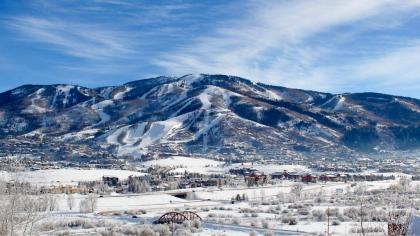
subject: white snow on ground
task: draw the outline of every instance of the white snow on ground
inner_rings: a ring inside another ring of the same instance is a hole
[[[90,96],[89,91],[89,90],[85,88],[77,87],[77,90],[82,94],[85,96],[89,97]]]
[[[159,97],[162,96],[169,94],[171,94],[174,90],[174,84],[170,83],[171,84],[164,84],[161,86],[159,88],[156,95],[157,96]]]
[[[107,98],[111,98],[110,95],[112,92],[116,87],[107,87],[102,89],[101,88],[100,94],[102,97]]]
[[[206,91],[208,90],[204,90],[198,97],[202,104],[202,109],[209,109],[211,107],[211,103],[210,98],[211,100],[211,95]]]
[[[207,93],[213,94],[217,96],[221,96],[223,98],[225,107],[229,107],[229,106],[231,103],[231,96],[235,95],[236,96],[243,96],[238,94],[222,88],[214,86],[208,86],[208,88],[206,90]]]
[[[212,103],[211,101],[213,96],[218,97],[222,97],[222,98],[224,102],[224,108],[217,107],[216,109],[223,110],[226,108],[228,108],[231,103],[231,96],[235,95],[236,96],[243,96],[215,86],[208,85],[207,88],[202,91],[198,96],[190,98],[185,102],[183,106],[173,113],[172,117],[174,117],[178,115],[183,109],[191,104],[195,99],[199,99],[202,104],[201,110],[202,109],[206,110],[211,108]],[[186,92],[183,92],[178,99],[166,106],[167,107],[171,106],[178,103],[187,97]],[[229,110],[227,109],[225,110],[227,111]]]
[[[141,137],[142,139],[141,144],[140,142],[139,147],[146,147],[152,144],[157,141],[161,140],[162,142],[165,137],[169,137],[173,130],[180,128],[185,120],[188,118],[188,114],[183,115],[179,116],[163,121],[154,122],[151,126],[149,130]]]
[[[218,189],[208,189],[200,191],[198,190],[193,193],[194,199],[205,199],[218,200],[229,201],[233,197],[234,197],[238,194],[246,194],[250,200],[261,200],[262,198],[269,199],[275,199],[277,195],[282,193],[286,194],[290,193],[292,186],[297,182],[288,181],[284,181],[280,185],[246,188],[227,188],[222,190]],[[344,183],[339,182],[335,183],[327,183],[329,184],[318,183],[304,184],[303,192],[313,193],[317,193],[321,190],[327,194],[331,194],[335,193],[339,190],[342,190],[350,187],[351,183]],[[373,190],[384,189],[396,183],[395,179],[388,181],[381,181],[369,182],[366,186],[366,190]]]
[[[202,78],[202,75],[198,74],[191,74],[186,76],[185,76],[182,78],[183,82],[184,80],[186,84],[190,85],[199,80]]]
[[[310,232],[322,235],[322,234],[326,235],[327,223],[325,222],[304,222],[306,223],[295,225],[288,225],[286,224],[281,226],[282,229],[287,230],[291,230],[295,231],[297,230],[305,232]],[[355,228],[357,228],[357,222],[341,222],[339,226],[330,225],[330,235],[350,235],[350,229]],[[383,235],[383,233],[381,233],[377,235]],[[366,222],[367,225],[371,222]],[[358,235],[356,234],[351,234],[354,235]],[[375,224],[379,224],[377,223],[375,222]]]
[[[339,97],[339,101],[338,99],[337,103],[334,108],[333,111],[336,111],[342,109],[345,101],[345,98],[340,95]]]
[[[37,102],[41,101],[41,92],[42,94],[45,90],[46,89],[43,88],[39,89],[34,93],[30,95],[30,100],[31,104],[25,109],[21,112],[26,113],[32,114],[35,113],[44,113],[49,111],[49,109],[47,109],[36,104]]]
[[[226,171],[235,167],[242,168],[244,167],[253,168],[266,174],[270,174],[276,172],[282,172],[286,170],[286,171],[291,172],[298,172],[303,173],[312,171],[310,169],[304,166],[300,165],[287,165],[269,164],[265,164],[253,163],[255,164],[249,163],[236,163],[238,164],[233,164],[229,166],[225,167]]]
[[[395,98],[394,101],[404,105],[406,107],[413,111],[420,113],[420,109],[417,108],[416,105],[413,104],[403,100],[401,100],[397,98]]]
[[[312,102],[314,101],[314,100],[313,96],[309,95],[306,96],[308,96],[306,100],[306,102],[309,102],[307,103]]]
[[[140,139],[144,132],[145,126],[146,128],[146,123],[139,123],[139,124],[124,126],[112,132],[112,134],[107,137],[107,142],[110,144],[117,144],[117,145],[121,144],[119,140],[120,138],[123,143],[124,144],[128,145],[132,145],[134,144]],[[124,135],[122,138],[121,137],[119,136]]]
[[[144,166],[159,166],[178,167],[171,172],[181,173],[185,171],[199,173],[222,173],[224,170],[220,167],[224,164],[218,161],[202,158],[187,157],[179,156],[174,156],[169,158],[163,159],[159,159],[151,161],[144,162]]]
[[[117,177],[121,179],[127,179],[131,175],[138,176],[146,174],[139,172],[125,170],[103,169],[51,169],[49,170],[29,171],[13,173],[0,173],[0,178],[5,179],[16,179],[26,181],[36,185],[77,185],[77,182],[82,181],[92,181],[101,180],[103,176],[113,176]]]
[[[110,144],[118,144],[122,146],[119,147],[118,154],[120,155],[129,154],[135,156],[141,153],[141,149],[153,144],[156,142],[163,142],[172,135],[173,131],[181,128],[183,123],[189,116],[189,114],[185,114],[163,121],[158,121],[151,124],[149,129],[145,133],[144,130],[146,123],[142,123],[138,124],[137,128],[132,128],[135,126],[125,126],[119,129],[115,130],[109,132],[109,136],[107,138],[107,142]],[[124,137],[122,138],[124,143],[123,145],[119,142],[121,139],[120,135],[124,134],[122,132],[126,132]]]
[[[133,89],[132,87],[124,87],[124,90],[120,92],[117,92],[113,97],[113,99],[118,100],[119,100],[123,99],[125,94]]]
[[[258,217],[252,219],[258,224],[255,228],[248,225],[243,226],[239,226],[228,221],[226,223],[222,221],[215,223],[208,221],[209,217],[205,217],[210,213],[215,214],[229,215],[229,218],[235,217],[239,219],[245,215],[239,212],[239,209],[250,208],[249,202],[243,202],[232,204],[230,202],[231,197],[239,193],[246,193],[252,202],[253,198],[261,200],[263,198],[268,200],[273,193],[282,193],[289,194],[291,186],[297,182],[283,181],[282,186],[270,186],[255,188],[243,188],[217,190],[203,189],[202,188],[190,189],[173,190],[162,192],[153,192],[137,194],[118,194],[104,195],[98,198],[97,203],[97,208],[94,214],[86,214],[78,213],[80,201],[88,196],[86,195],[74,194],[75,206],[71,212],[68,208],[65,194],[58,195],[58,211],[54,213],[54,217],[68,218],[77,217],[84,219],[93,218],[97,219],[133,223],[137,224],[139,219],[134,219],[129,215],[124,215],[122,212],[132,210],[146,210],[147,214],[137,216],[140,218],[150,222],[169,211],[177,211],[188,210],[197,211],[200,216],[204,219],[202,226],[203,231],[192,235],[219,235],[216,233],[223,233],[223,235],[250,235],[250,231],[257,231],[257,235],[265,235],[266,231],[259,222],[266,217],[274,217],[266,213],[258,213]],[[276,219],[280,222],[282,215],[279,216],[270,220],[270,230],[276,235],[300,235],[300,232],[316,233],[314,235],[325,234],[327,227],[327,221],[315,222],[299,219],[298,225],[276,224]],[[351,183],[304,184],[304,192],[310,191],[316,193],[322,190],[327,195],[335,194],[337,189],[346,189]],[[330,224],[330,234],[339,236],[350,235],[355,236],[358,234],[349,234],[351,229],[357,228],[357,222],[349,222],[345,221],[337,225]],[[185,200],[169,195],[181,191],[189,191],[196,196],[204,196],[212,200]],[[385,188],[391,184],[398,182],[398,180],[391,181],[378,181],[366,183],[377,188]],[[372,222],[365,222],[370,226],[381,226],[387,227],[384,223]],[[328,208],[328,205],[314,206],[313,209],[324,211]],[[183,163],[186,158],[175,158],[174,163]],[[259,205],[260,208],[267,209],[271,206]],[[79,232],[78,229],[72,230],[72,233]],[[164,160],[156,160],[165,164]],[[312,235],[303,233],[302,235]],[[220,207],[224,208],[222,211]]]
[[[53,99],[53,104],[57,103],[56,102],[57,96],[61,95],[64,96],[63,100],[62,100],[65,107],[69,102],[69,97],[70,90],[74,88],[74,86],[72,85],[59,85],[57,86],[56,87],[56,91],[55,95]]]
[[[278,101],[284,99],[281,96],[274,92],[268,89],[266,89],[265,92],[265,96],[272,100]]]
[[[205,116],[204,125],[199,131],[195,133],[194,138],[194,140],[196,140],[201,136],[203,135],[203,150],[206,151],[207,149],[208,138],[207,135],[210,129],[216,126],[226,115],[224,114],[219,115],[214,119],[210,121],[208,111],[205,111]]]
[[[203,105],[201,109],[209,109],[211,106],[211,98],[214,96],[222,97],[224,102],[224,106],[227,107],[230,105],[231,101],[231,96],[235,94],[227,90],[214,86],[208,85],[207,87],[198,97]]]
[[[64,140],[73,139],[78,139],[87,138],[85,139],[93,138],[96,133],[99,132],[99,129],[87,129],[78,132],[70,133],[63,135],[62,139]]]
[[[0,180],[3,181],[9,181],[11,176],[10,176],[11,174],[5,171],[0,171]]]
[[[98,123],[95,124],[95,126],[105,123],[111,119],[110,115],[104,112],[104,109],[108,106],[112,105],[115,103],[111,100],[104,100],[104,101],[97,103],[91,106],[91,108],[95,110],[99,115],[101,119]]]
[[[160,143],[164,142],[174,134],[178,130],[182,129],[185,121],[190,118],[190,112],[182,115],[171,118],[167,120],[154,122],[150,124],[150,128],[146,131],[147,123],[141,123],[134,125],[120,127],[118,129],[109,131],[107,135],[107,143],[119,145],[118,155],[122,155],[128,154],[135,155],[141,153],[143,148],[145,148],[155,143],[160,142]],[[206,136],[209,130],[220,122],[225,115],[225,114],[219,115],[215,118],[211,120],[207,110],[205,110],[205,118],[203,124],[201,124],[200,129],[192,136],[183,140],[179,140],[176,142],[186,142],[198,139],[202,136],[204,141],[206,143]],[[204,149],[206,145],[204,142]]]
[[[180,206],[183,206],[183,203],[187,202],[186,200],[182,199],[166,194],[162,194],[157,193],[157,194],[132,195],[122,195],[106,196],[98,199],[98,205],[97,212],[106,211],[113,211],[133,209],[138,209],[159,208],[166,205],[172,205],[176,206],[176,204],[180,204]]]

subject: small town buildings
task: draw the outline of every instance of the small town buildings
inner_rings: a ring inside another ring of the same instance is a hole
[[[317,180],[317,176],[310,174],[307,174],[303,175],[301,179],[302,179],[302,182],[307,183],[315,183]]]
[[[248,186],[258,186],[266,184],[268,179],[267,177],[268,176],[264,174],[259,172],[253,172],[245,176],[245,182],[246,182]]]

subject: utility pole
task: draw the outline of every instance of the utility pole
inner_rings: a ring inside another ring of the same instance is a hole
[[[327,236],[331,235],[330,234],[329,232],[330,220],[330,209],[328,206],[327,211]]]
[[[360,220],[361,234],[364,236],[365,236],[365,234],[363,224],[363,201],[360,201]]]

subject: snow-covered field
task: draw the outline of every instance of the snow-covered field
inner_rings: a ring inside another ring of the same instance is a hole
[[[92,181],[101,180],[103,176],[114,176],[120,179],[128,179],[129,175],[138,176],[145,175],[145,173],[138,172],[125,170],[105,169],[53,169],[33,171],[29,171],[12,173],[0,172],[0,177],[4,180],[15,180],[15,179],[28,182],[35,185],[77,185],[81,181]]]
[[[224,169],[222,167],[223,163],[218,161],[202,158],[187,157],[179,156],[174,156],[169,158],[163,159],[159,159],[145,162],[144,165],[147,166],[157,166],[174,167],[174,171],[173,169],[172,172],[177,173],[182,173],[186,171],[190,172],[201,173],[223,173]]]
[[[200,215],[203,219],[202,227],[193,235],[197,236],[224,235],[249,235],[253,231],[258,235],[267,235],[269,231],[274,235],[318,235],[325,234],[328,228],[325,213],[331,209],[339,213],[331,218],[329,228],[330,234],[338,236],[359,235],[352,232],[359,227],[359,223],[346,212],[350,209],[358,209],[359,188],[366,192],[383,191],[400,183],[398,178],[408,177],[394,172],[398,179],[392,180],[365,182],[322,182],[306,184],[285,180],[256,187],[216,187],[172,190],[159,192],[133,193],[102,193],[96,195],[96,206],[93,213],[81,213],[83,202],[88,201],[90,195],[78,194],[72,194],[73,204],[71,210],[69,206],[69,194],[51,194],[56,201],[56,207],[45,220],[60,222],[88,221],[92,225],[103,225],[98,228],[106,229],[107,224],[129,227],[140,227],[139,222],[151,223],[165,213],[172,211],[193,211]],[[131,175],[137,176],[146,174],[141,172],[122,170],[100,169],[53,169],[47,170],[20,172],[12,174],[0,171],[0,179],[6,180],[15,179],[25,180],[36,185],[62,185],[75,184],[79,181],[88,181],[99,180],[104,176],[115,176],[125,180]],[[225,166],[221,162],[200,158],[178,156],[165,159],[153,160],[142,164],[146,166],[164,166],[173,168],[172,172],[177,173],[186,171],[204,173],[224,173],[228,170],[235,167],[251,167],[268,174],[274,172],[290,171],[305,172],[310,170],[302,166],[248,163]],[[65,228],[73,233],[83,233],[87,235],[93,235],[95,228]],[[373,198],[372,203],[365,203],[367,208],[372,209],[382,210],[387,206]],[[366,227],[375,227],[379,230],[386,230],[386,222],[372,222],[366,221]],[[414,192],[420,186],[420,181],[410,181]],[[298,184],[302,187],[299,197],[292,191]],[[246,200],[231,201],[239,196],[246,196]],[[188,196],[184,199],[175,197],[182,192]],[[297,220],[292,225],[287,221],[291,219]],[[45,235],[57,235],[50,230]],[[384,235],[382,231],[369,235]],[[415,197],[420,195],[409,195]],[[318,216],[320,213],[324,218]]]
[[[358,198],[354,192],[356,187],[351,187],[351,183],[315,183],[304,185],[302,193],[307,196],[293,202],[262,204],[262,202],[279,201],[279,194],[287,197],[291,195],[291,187],[297,183],[285,181],[280,185],[255,188],[228,188],[216,190],[200,189],[194,189],[136,194],[117,194],[105,195],[98,198],[95,214],[87,214],[88,217],[98,217],[102,220],[107,220],[127,224],[132,224],[142,220],[152,222],[168,211],[174,211],[191,210],[196,212],[205,219],[201,231],[195,235],[250,235],[251,230],[262,236],[271,231],[274,235],[316,235],[325,234],[327,227],[327,221],[308,218],[314,211],[325,212],[329,209],[338,209],[342,212],[351,207],[339,202],[332,203],[330,199],[336,199],[342,196],[352,196]],[[359,226],[358,222],[347,220],[332,224],[338,220],[334,215],[331,219],[329,230],[330,234],[338,236],[359,235],[350,232]],[[62,218],[72,218],[78,211],[78,206],[70,212],[66,204],[67,195],[61,193],[59,203],[59,211]],[[398,182],[398,180],[391,180],[387,181],[378,181],[358,184],[366,187],[366,191],[385,189]],[[178,191],[191,191],[191,199],[181,199],[170,195]],[[249,201],[231,203],[230,199],[237,194],[245,194],[249,196]],[[366,227],[375,227],[379,229],[386,229],[386,224],[382,222],[365,222]],[[298,220],[297,224],[287,224],[281,223],[285,217],[294,217]],[[309,215],[297,212],[302,210],[289,207],[297,204],[309,209]],[[326,200],[316,204],[312,196],[318,196],[321,192]],[[82,199],[87,199],[86,195],[76,194],[76,207]],[[137,216],[140,219],[132,219],[130,214],[141,211],[146,212]],[[420,185],[420,181],[413,181],[411,186]],[[378,233],[368,235],[383,235],[383,231]],[[344,189],[344,192],[337,192],[337,189]],[[66,216],[69,212],[73,213]]]

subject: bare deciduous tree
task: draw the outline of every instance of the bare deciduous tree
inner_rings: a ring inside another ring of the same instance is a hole
[[[80,211],[86,213],[91,213],[95,211],[97,206],[97,196],[94,194],[89,194],[86,199],[85,199],[80,202]]]
[[[302,194],[303,189],[303,185],[300,183],[296,183],[298,184],[294,184],[291,189],[290,192],[290,193],[295,195],[298,198],[300,198]]]
[[[75,200],[73,194],[68,194],[67,199],[67,203],[69,210],[73,210],[73,209],[75,205]]]
[[[0,181],[0,235],[8,236],[19,235],[32,235],[34,232],[34,225],[44,217],[45,212],[45,208],[44,202],[39,194],[39,189],[34,188],[27,183],[19,181],[17,177],[12,181],[8,182]]]

